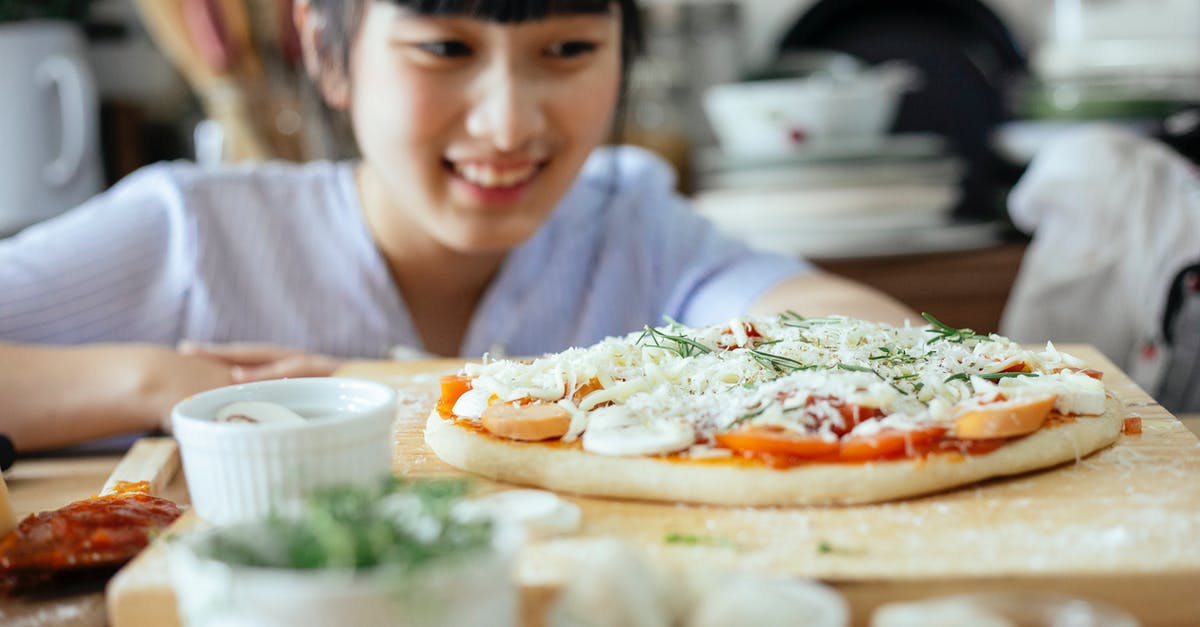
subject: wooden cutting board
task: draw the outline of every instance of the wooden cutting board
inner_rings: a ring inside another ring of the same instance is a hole
[[[106,493],[119,481],[149,481],[151,494],[176,500],[183,482],[172,482],[180,464],[177,445],[173,438],[141,438],[115,464],[101,457],[74,467],[79,483],[64,482],[54,475],[63,465],[60,460],[22,460],[11,470],[14,501],[22,507],[17,513],[21,518],[36,511],[53,510],[97,493]],[[104,594],[97,592],[54,596],[49,598],[9,600],[0,600],[0,625],[11,627],[85,627],[106,625]]]
[[[1083,346],[1062,347],[1105,372],[1105,382],[1126,405],[1127,413],[1143,418],[1143,434],[1123,437],[1113,446],[1079,462],[1017,477],[992,481],[923,498],[870,506],[810,508],[739,508],[646,503],[570,496],[584,511],[580,535],[532,546],[520,558],[519,572],[531,623],[554,590],[569,577],[571,559],[591,538],[617,537],[635,546],[656,563],[667,568],[728,568],[817,578],[831,583],[850,601],[854,624],[867,625],[872,609],[885,602],[975,591],[1055,591],[1106,601],[1135,614],[1146,625],[1200,624],[1200,461],[1200,441],[1097,351]],[[394,470],[408,476],[461,476],[424,446],[422,431],[425,419],[436,399],[438,375],[458,369],[460,360],[410,363],[368,362],[347,365],[339,374],[388,382],[401,391]],[[151,623],[125,619],[154,599],[171,603],[161,556],[153,547],[120,573],[109,591],[110,622],[116,627],[168,624],[160,614]],[[135,596],[140,599],[127,615],[111,611]],[[481,491],[511,487],[478,479]],[[672,534],[696,540],[694,545],[666,541]]]

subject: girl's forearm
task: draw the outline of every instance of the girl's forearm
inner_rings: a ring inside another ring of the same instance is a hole
[[[12,439],[19,452],[59,447],[100,437],[150,430],[163,425],[173,404],[190,393],[228,383],[228,367],[208,360],[182,356],[165,347],[146,345],[97,345],[74,347],[11,345],[0,344],[0,431]]]

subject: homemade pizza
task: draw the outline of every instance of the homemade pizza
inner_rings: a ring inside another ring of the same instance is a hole
[[[673,323],[531,360],[484,360],[442,380],[441,398],[426,424],[425,439],[438,456],[455,467],[499,480],[588,495],[730,505],[806,505],[869,503],[935,492],[992,477],[1016,474],[1075,461],[1116,441],[1123,426],[1121,405],[1105,389],[1100,374],[1050,344],[1032,351],[1004,337],[950,327],[925,314],[928,325],[899,327],[842,317],[805,317],[789,312],[776,317],[743,317],[726,324],[695,328]]]

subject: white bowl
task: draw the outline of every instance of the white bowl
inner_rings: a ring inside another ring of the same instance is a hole
[[[517,596],[511,573],[511,556],[495,552],[464,563],[434,566],[406,576],[389,572],[359,573],[322,570],[307,571],[236,566],[198,555],[187,544],[176,542],[169,550],[169,567],[182,620],[187,627],[246,626],[314,627],[352,625],[359,627],[413,627],[486,625],[494,627],[508,627],[516,624]]]
[[[187,627],[219,627],[244,626],[267,627],[316,627],[352,625],[358,627],[453,627],[479,625],[510,627],[517,623],[517,591],[512,579],[513,551],[499,548],[461,560],[427,565],[409,573],[381,569],[358,572],[346,570],[304,570],[233,565],[205,555],[200,547],[211,529],[192,533],[168,544],[168,565],[182,620]]]
[[[722,150],[732,157],[747,158],[775,158],[787,156],[798,150],[832,146],[840,142],[880,138],[890,129],[899,107],[902,95],[916,83],[916,75],[910,67],[894,64],[885,65],[844,77],[825,75],[721,84],[711,87],[705,94],[703,106]]]
[[[192,504],[200,518],[217,524],[258,519],[272,511],[289,512],[313,489],[330,485],[375,481],[391,472],[393,448],[392,426],[397,396],[391,387],[373,382],[341,378],[302,378],[267,381],[224,387],[200,393],[177,404],[172,411],[172,425],[180,450]],[[282,404],[306,419],[303,423],[273,423],[255,424],[219,423],[214,420],[219,409],[234,401],[263,401]]]

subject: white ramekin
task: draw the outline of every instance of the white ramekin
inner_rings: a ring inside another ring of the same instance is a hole
[[[494,548],[466,559],[427,565],[407,574],[388,571],[297,570],[233,565],[199,554],[196,548],[208,531],[192,532],[168,544],[168,565],[181,619],[186,627],[225,627],[247,625],[261,627],[469,627],[473,626],[510,627],[517,625],[517,592],[512,576],[514,552]]]
[[[273,510],[290,513],[300,499],[318,487],[341,484],[359,484],[375,481],[391,472],[396,394],[391,387],[373,382],[342,378],[301,378],[267,381],[223,387],[198,394],[177,404],[172,410],[172,426],[179,445],[191,501],[200,519],[220,524],[259,519]],[[233,401],[265,401],[281,404],[306,417],[305,423],[232,424],[215,422],[217,410]]]

